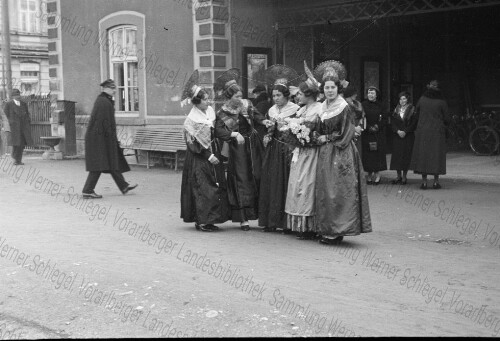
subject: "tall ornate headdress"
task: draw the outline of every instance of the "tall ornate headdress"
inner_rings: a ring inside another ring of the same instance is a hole
[[[266,82],[269,86],[271,86],[279,84],[283,85],[288,88],[291,84],[295,85],[299,79],[297,72],[292,68],[288,66],[279,64],[275,64],[267,68],[265,72]]]
[[[307,78],[305,82],[309,88],[309,89],[314,90],[319,90],[321,84],[320,83],[315,77],[313,73],[308,67],[306,61],[304,61],[304,69],[307,76]]]
[[[237,68],[232,68],[226,71],[217,78],[214,84],[214,90],[215,92],[219,92],[227,90],[227,89],[235,84],[237,85],[239,80],[241,76],[241,71]]]
[[[314,73],[317,79],[320,79],[324,81],[327,77],[330,77],[337,80],[341,83],[344,88],[350,83],[346,79],[346,73],[347,75],[346,69],[343,64],[337,61],[333,60],[328,60],[320,64],[315,68]]]
[[[181,107],[184,107],[186,105],[191,104],[191,100],[198,95],[199,91],[203,89],[198,85],[199,81],[199,74],[198,70],[194,70],[194,71],[190,77],[185,85],[181,98]]]

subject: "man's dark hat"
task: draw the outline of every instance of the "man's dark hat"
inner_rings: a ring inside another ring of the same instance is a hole
[[[116,85],[114,81],[115,80],[109,79],[106,80],[99,85],[102,87],[108,88],[112,87],[116,87]]]
[[[252,91],[252,93],[265,92],[266,90],[265,86],[261,84],[258,84]]]
[[[20,96],[21,94],[19,89],[13,89],[11,93],[11,97],[16,96]]]

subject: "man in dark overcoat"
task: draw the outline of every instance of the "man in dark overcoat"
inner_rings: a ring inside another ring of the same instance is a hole
[[[96,98],[85,136],[85,153],[86,169],[89,173],[82,192],[84,198],[102,198],[101,195],[96,194],[94,190],[101,173],[110,173],[121,192],[125,194],[136,187],[138,184],[130,185],[125,180],[122,173],[130,170],[129,166],[123,155],[122,149],[119,146],[116,133],[115,110],[113,96],[116,91],[116,85],[112,79],[109,79],[100,84],[104,91]]]
[[[23,152],[26,145],[32,145],[33,143],[31,135],[31,119],[27,104],[20,99],[21,95],[19,89],[13,89],[11,95],[11,99],[5,104],[4,111],[9,123],[10,129],[10,139],[9,143],[12,147],[12,157],[14,160],[14,165],[23,165],[22,158]]]

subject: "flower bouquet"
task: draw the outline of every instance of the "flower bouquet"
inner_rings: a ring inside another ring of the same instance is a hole
[[[314,122],[307,121],[301,117],[289,117],[284,119],[279,129],[280,133],[280,140],[285,143],[289,144],[296,147],[300,147],[311,146],[315,144],[315,140],[313,137],[312,130],[315,125]]]

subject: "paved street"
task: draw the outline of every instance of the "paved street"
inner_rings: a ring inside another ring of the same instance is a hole
[[[225,223],[217,233],[200,233],[179,218],[181,173],[168,169],[134,166],[125,176],[130,183],[138,183],[139,187],[125,196],[120,193],[109,175],[102,175],[95,191],[105,197],[100,200],[81,200],[80,193],[87,174],[82,160],[44,161],[37,155],[26,156],[24,166],[13,167],[10,159],[0,158],[0,338],[181,337],[255,336],[498,336],[500,332],[500,294],[498,264],[500,253],[500,158],[453,153],[448,155],[448,174],[442,178],[443,190],[419,190],[419,176],[410,173],[408,186],[388,185],[395,173],[382,172],[384,184],[369,187],[369,200],[374,233],[346,238],[341,246],[323,246],[315,241],[301,241],[290,235],[260,232],[253,220],[250,232],[242,232],[237,224]]]

